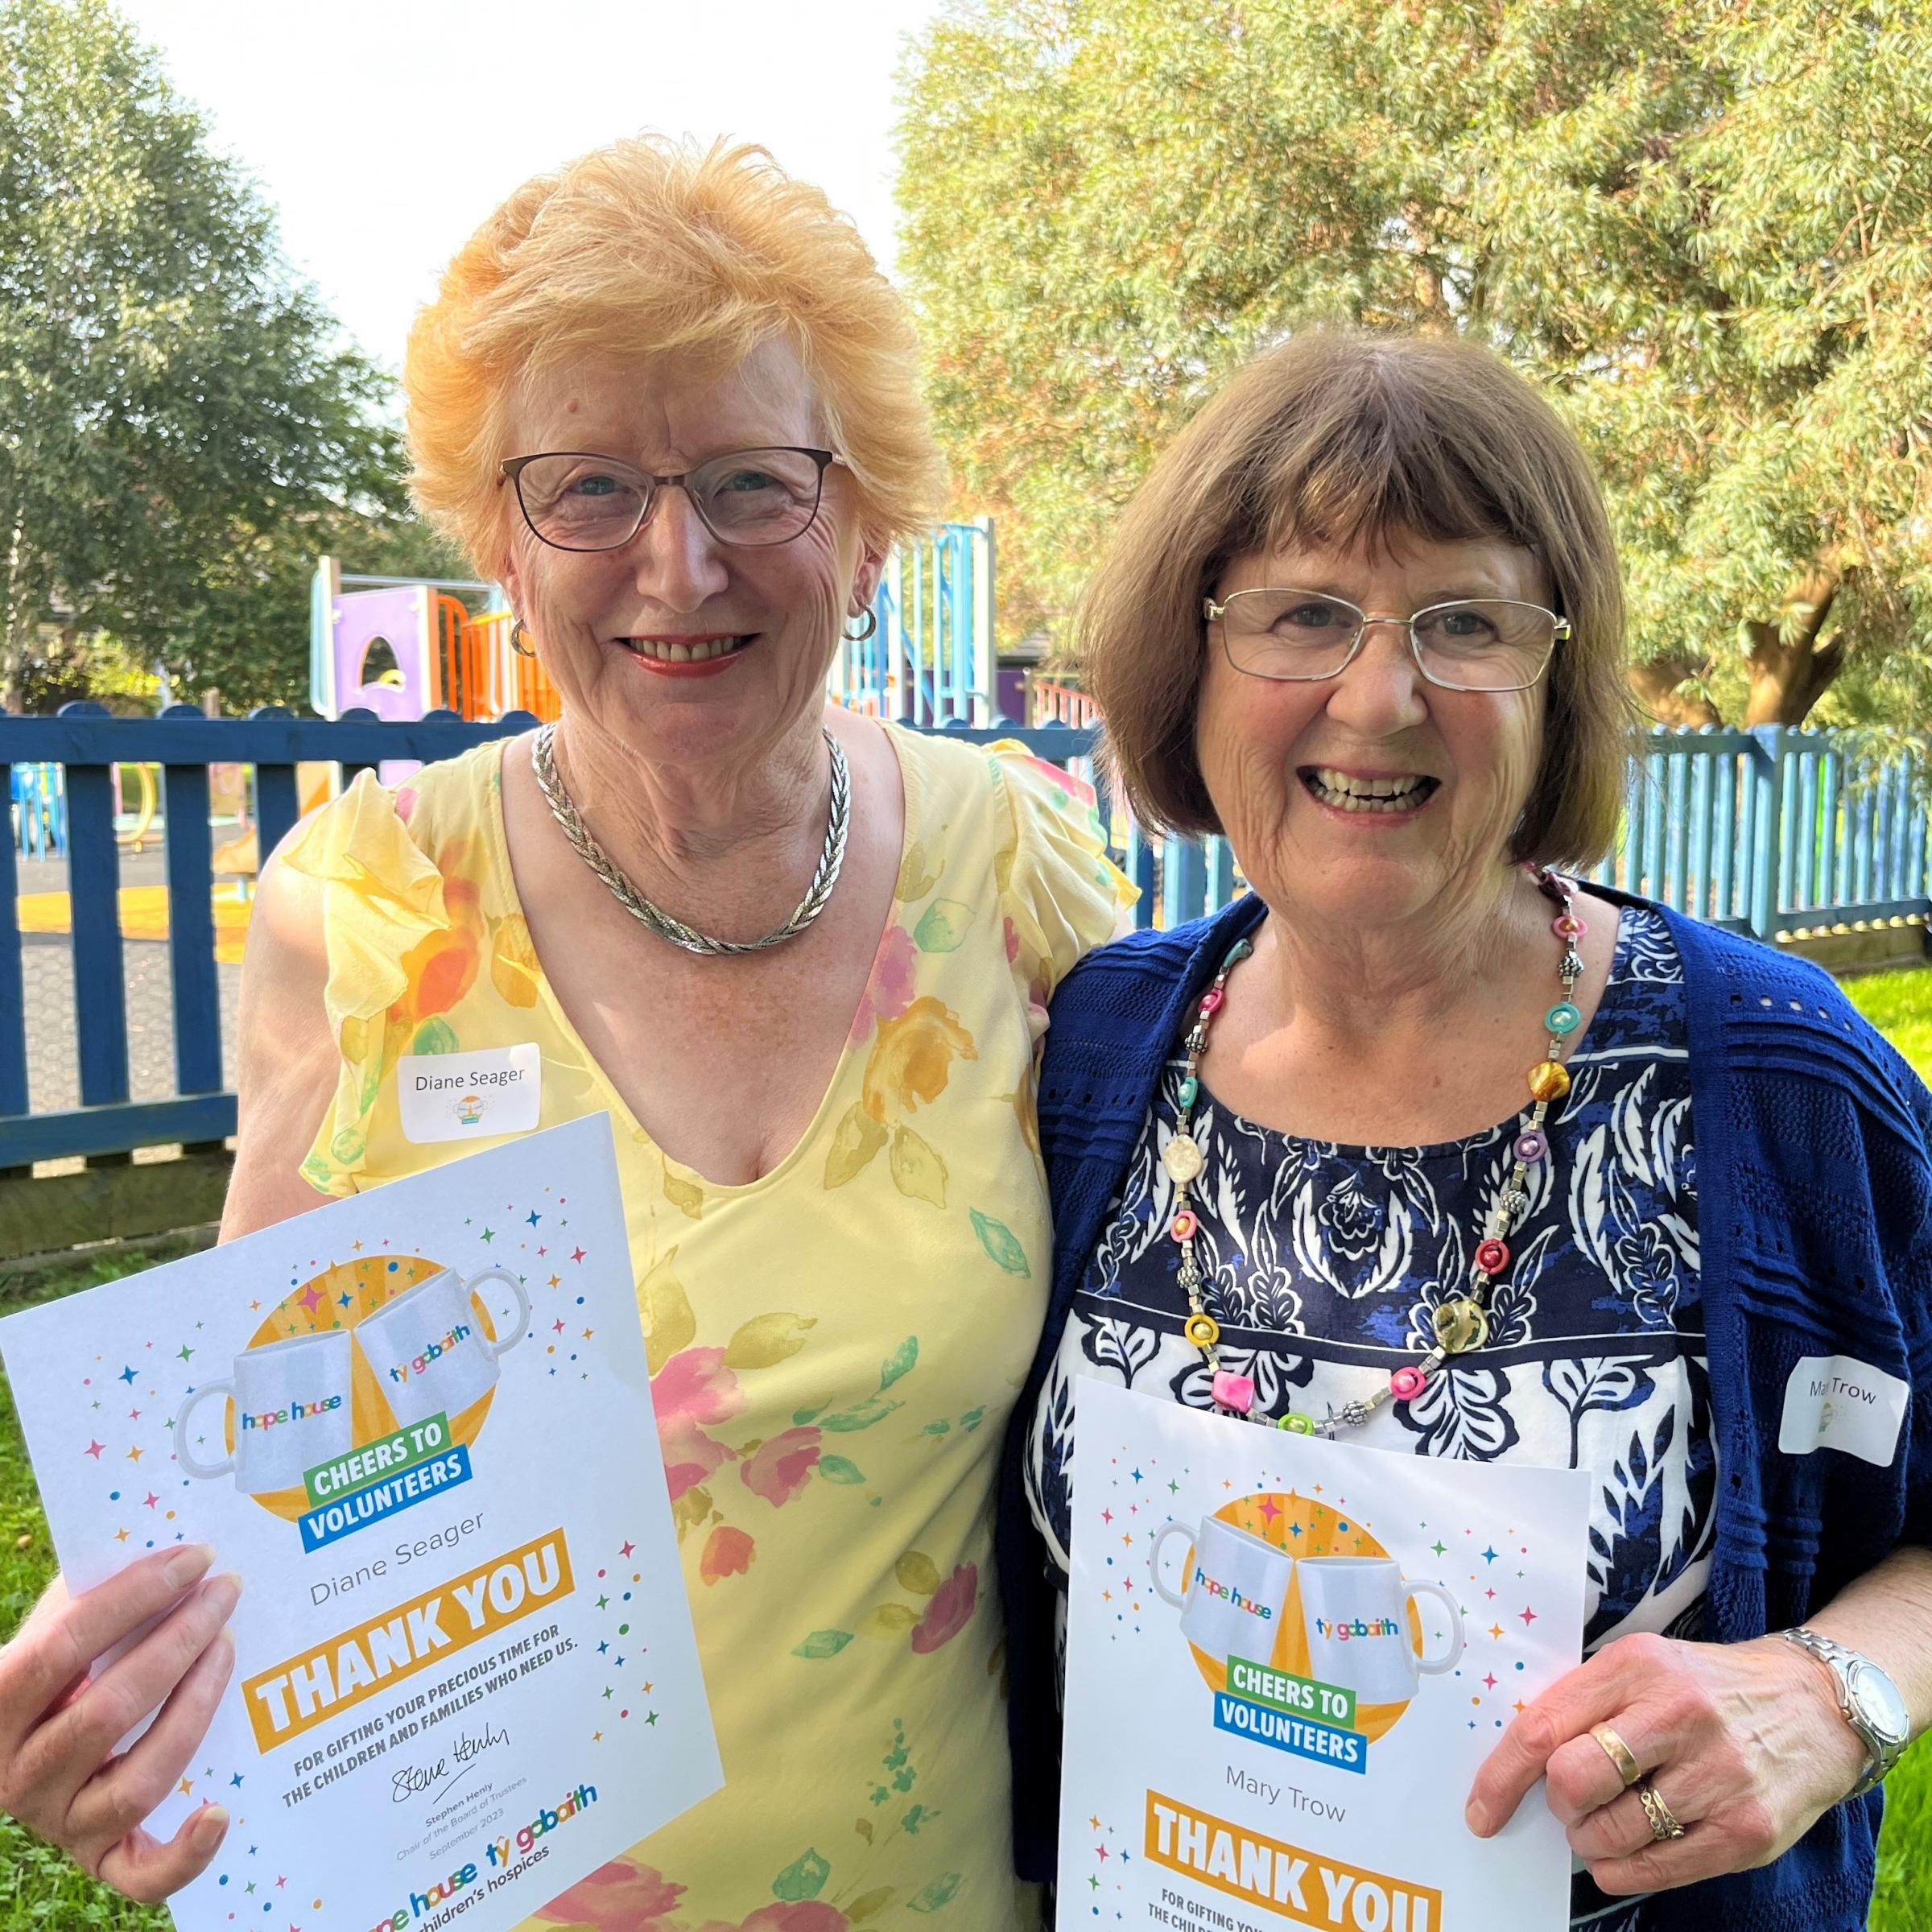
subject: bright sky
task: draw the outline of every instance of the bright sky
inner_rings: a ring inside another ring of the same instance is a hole
[[[217,144],[243,165],[279,213],[286,250],[365,352],[398,368],[407,326],[449,256],[514,186],[580,152],[638,130],[753,139],[852,216],[881,262],[891,266],[893,76],[906,38],[939,10],[940,0],[611,0],[588,7],[547,0],[118,0],[138,33],[159,52],[171,84],[206,113]]]

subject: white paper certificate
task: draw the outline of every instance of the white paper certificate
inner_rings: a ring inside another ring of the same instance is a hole
[[[170,1902],[184,1932],[419,1932],[450,1922],[473,1932],[510,1927],[722,1783],[660,1460],[608,1121],[600,1115],[327,1206],[222,1248],[0,1322],[0,1341],[57,1549],[72,1587],[83,1590],[148,1550],[204,1540],[243,1579],[233,1679],[206,1740],[150,1827],[164,1835],[206,1798],[227,1805],[234,1818],[212,1870]]]
[[[1571,1857],[1538,1787],[1497,1838],[1479,1842],[1463,1823],[1474,1773],[1517,1711],[1579,1661],[1583,1627],[1588,1482],[1583,1473],[1436,1460],[1262,1430],[1083,1378],[1077,1385],[1059,1882],[1062,1914],[1105,1926],[1257,1928],[1283,1922],[1338,1932],[1557,1932],[1567,1925]]]

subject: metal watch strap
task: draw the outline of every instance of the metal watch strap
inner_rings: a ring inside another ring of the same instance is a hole
[[[1847,1798],[1860,1797],[1878,1785],[1904,1754],[1905,1744],[1889,1744],[1872,1735],[1855,1711],[1850,1688],[1850,1674],[1854,1666],[1879,1669],[1862,1653],[1803,1626],[1786,1629],[1777,1634],[1810,1655],[1830,1670],[1836,1690],[1841,1714],[1867,1751],[1868,1764]]]

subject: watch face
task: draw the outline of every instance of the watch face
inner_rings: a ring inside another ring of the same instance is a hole
[[[1909,1738],[1910,1719],[1900,1695],[1887,1675],[1869,1666],[1862,1664],[1852,1671],[1847,1687],[1847,1695],[1858,1719],[1881,1740],[1889,1744],[1903,1744]]]

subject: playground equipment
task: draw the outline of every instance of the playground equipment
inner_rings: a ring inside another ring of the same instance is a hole
[[[320,716],[333,718],[361,707],[389,721],[415,720],[441,707],[472,721],[493,721],[515,709],[548,719],[556,716],[560,701],[535,659],[512,647],[513,619],[499,588],[485,584],[344,574],[333,558],[320,558],[311,587],[311,703]],[[476,615],[454,592],[460,590],[481,598],[482,607]]]
[[[320,716],[333,718],[359,706],[389,721],[415,720],[441,707],[469,721],[489,722],[518,709],[546,720],[557,716],[561,700],[536,659],[512,647],[514,620],[501,588],[490,584],[349,575],[327,556],[319,559],[311,590],[311,704]],[[873,605],[875,628],[865,640],[841,640],[826,682],[832,700],[877,717],[925,726],[957,721],[982,728],[1018,702],[1003,703],[993,638],[994,543],[992,522],[947,522],[928,537],[901,547],[889,558]],[[480,603],[474,615],[459,590]]]
[[[956,720],[982,728],[1012,706],[1002,703],[994,640],[994,539],[992,519],[943,524],[928,538],[902,546],[889,557],[873,607],[877,627],[863,640],[842,639],[827,681],[828,693],[836,702],[871,716],[920,725],[942,725]]]
[[[9,788],[13,819],[12,838],[16,851],[24,858],[64,857],[68,850],[67,803],[61,767],[50,763],[11,766]],[[115,842],[122,849],[141,852],[155,830],[159,800],[157,767],[148,762],[109,767],[109,782]],[[138,803],[130,807],[125,771],[133,771]]]
[[[53,764],[14,764],[10,770],[10,803],[13,821],[13,836],[17,851],[24,857],[64,857],[67,850],[67,818],[62,767]]]
[[[114,767],[114,787],[117,811],[117,845],[138,853],[143,851],[156,815],[159,796],[156,770],[144,762],[129,767]],[[134,771],[141,803],[130,812],[126,803],[125,782],[120,774],[129,768]],[[120,820],[130,817],[133,822],[124,826]]]

